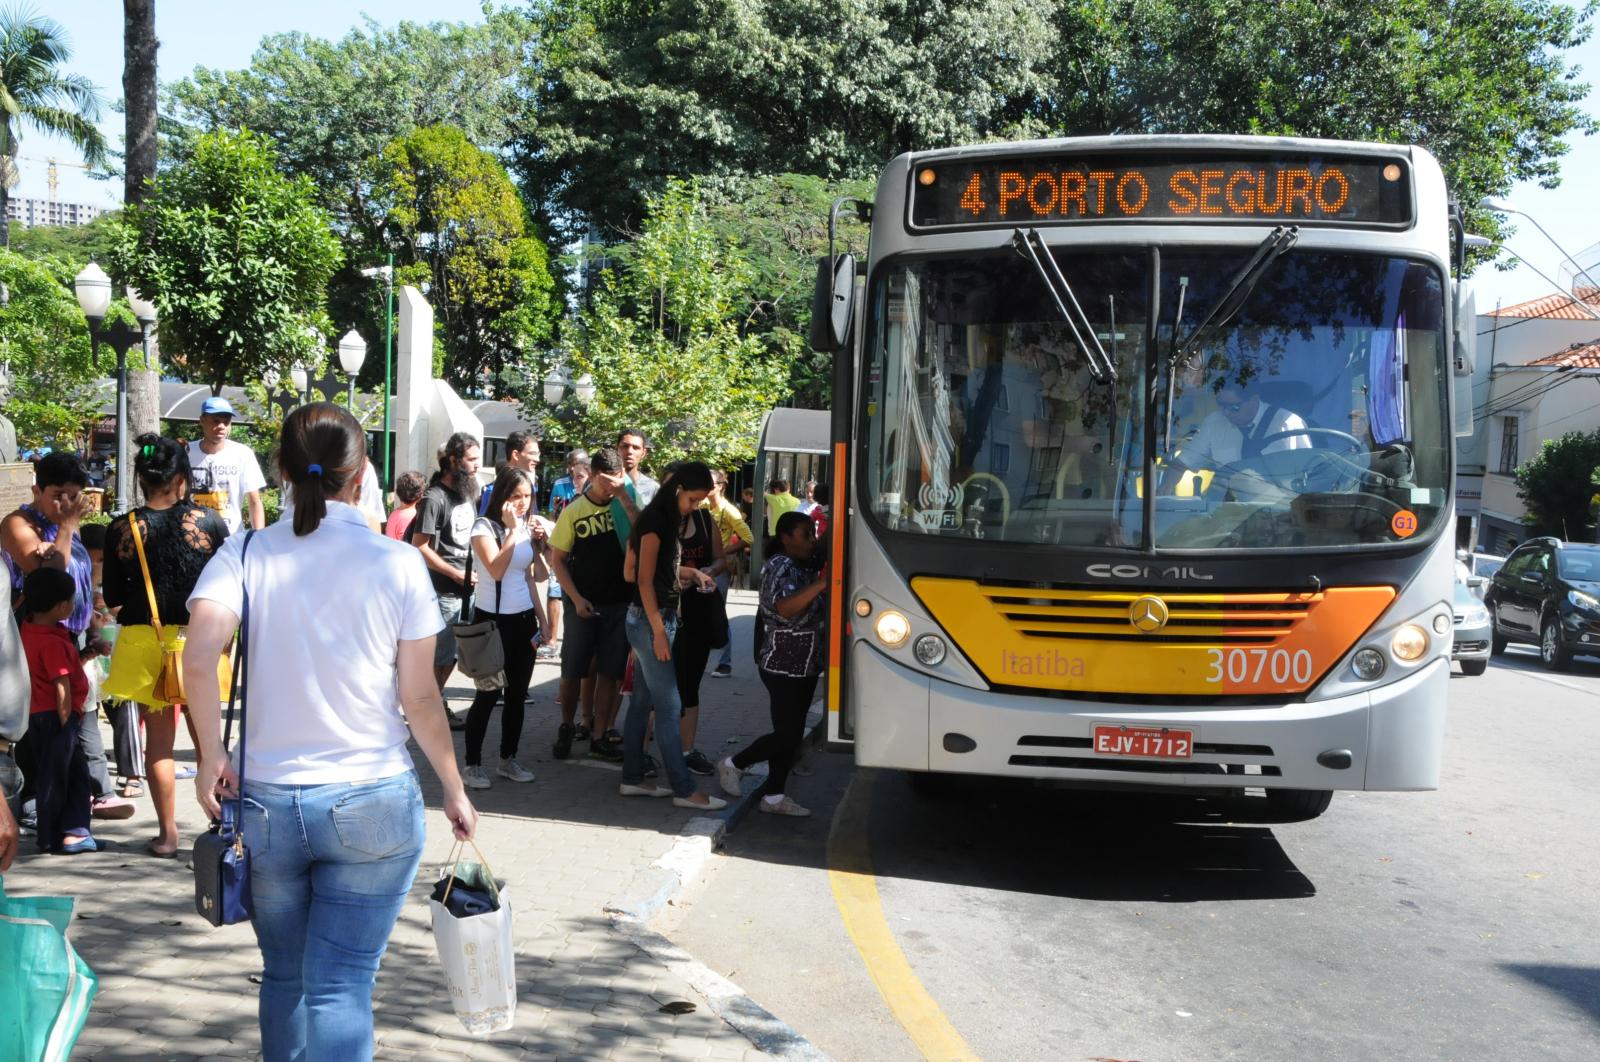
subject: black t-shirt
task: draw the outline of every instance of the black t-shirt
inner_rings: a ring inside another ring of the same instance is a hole
[[[681,563],[682,549],[679,537],[681,518],[671,509],[646,510],[640,517],[637,525],[642,563],[642,541],[646,534],[657,534],[660,540],[653,580],[658,608],[665,610],[677,610],[679,599],[678,570]],[[644,605],[636,582],[632,598],[635,603]],[[636,576],[641,582],[650,574],[641,569]]]
[[[585,493],[570,501],[562,511],[550,540],[552,546],[566,554],[569,572],[579,594],[595,606],[619,605],[629,601],[630,587],[624,578],[624,549],[617,534],[609,502],[597,504]]]
[[[476,508],[471,501],[440,483],[428,488],[419,504],[416,518],[410,528],[410,535],[425,534],[432,536],[432,548],[447,563],[464,570],[468,567],[471,528],[477,517]],[[462,583],[429,569],[436,593],[460,595],[463,591]]]
[[[186,625],[189,621],[188,598],[206,564],[228,537],[227,525],[218,511],[183,500],[162,511],[139,507],[130,516],[137,518],[163,625]],[[152,623],[149,600],[136,548],[129,527],[129,515],[115,519],[107,529],[102,577],[103,595],[109,608],[121,608],[117,621],[124,626]]]

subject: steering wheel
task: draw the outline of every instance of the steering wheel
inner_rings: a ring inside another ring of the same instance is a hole
[[[1263,446],[1277,440],[1299,436],[1312,436],[1313,448],[1317,448],[1316,441],[1318,437],[1329,437],[1347,443],[1352,454],[1367,452],[1368,446],[1355,436],[1337,429],[1307,426],[1270,433],[1260,440]]]

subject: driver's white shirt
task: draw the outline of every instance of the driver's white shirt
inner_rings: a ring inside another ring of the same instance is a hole
[[[1237,462],[1241,459],[1245,433],[1219,410],[1206,415],[1193,439],[1183,447],[1177,456],[1185,467],[1192,470],[1206,469],[1215,470]],[[1268,410],[1272,410],[1271,420],[1259,433],[1259,437],[1268,437],[1278,433],[1308,427],[1300,416],[1280,407],[1270,407],[1263,401],[1249,427],[1254,430]],[[1267,453],[1311,447],[1311,439],[1303,434],[1277,438],[1263,446],[1262,452]]]

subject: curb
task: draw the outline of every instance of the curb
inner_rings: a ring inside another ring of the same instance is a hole
[[[697,816],[688,822],[668,852],[635,878],[634,883],[602,908],[617,929],[643,951],[688,983],[723,1021],[747,1038],[757,1049],[777,1057],[815,1062],[831,1062],[828,1056],[817,1049],[799,1033],[749,997],[738,986],[694,958],[664,936],[648,928],[648,922],[672,897],[697,878],[716,848],[720,846],[729,826],[727,816],[741,805],[751,804],[760,791],[760,785],[727,812],[718,816]]]

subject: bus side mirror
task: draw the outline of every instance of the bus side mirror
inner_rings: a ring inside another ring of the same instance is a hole
[[[1474,432],[1474,409],[1473,378],[1476,359],[1477,320],[1474,292],[1466,280],[1455,282],[1455,304],[1452,360],[1455,406],[1454,434],[1459,438],[1471,437]]]
[[[844,348],[849,338],[855,290],[856,266],[853,255],[843,254],[831,259],[825,256],[819,259],[809,332],[809,342],[813,350],[822,353],[835,353]]]

